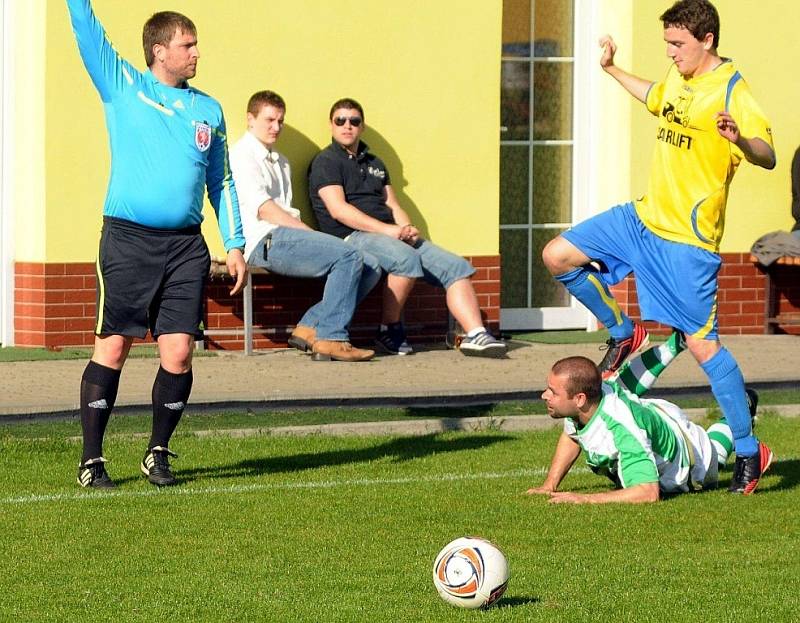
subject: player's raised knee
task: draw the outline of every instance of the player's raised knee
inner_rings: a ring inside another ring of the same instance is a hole
[[[588,259],[582,257],[582,253],[562,236],[558,236],[546,244],[542,252],[542,259],[546,267],[552,275],[560,275],[586,263]]]

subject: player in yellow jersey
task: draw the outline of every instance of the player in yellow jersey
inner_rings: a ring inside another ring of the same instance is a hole
[[[642,318],[664,323],[685,333],[688,348],[708,377],[714,394],[732,430],[737,457],[730,491],[751,494],[773,453],[753,436],[742,374],[733,356],[720,344],[717,333],[717,277],[721,263],[718,249],[724,226],[724,215],[730,181],[742,159],[767,169],[775,168],[775,156],[769,124],[732,61],[719,55],[719,14],[708,0],[679,0],[661,16],[668,57],[673,61],[664,80],[654,83],[631,74],[615,65],[616,44],[610,36],[601,38],[601,67],[658,118],[655,152],[646,196],[635,201],[615,207],[576,226],[548,243],[542,257],[550,272],[608,328],[611,335],[608,351],[600,366],[605,379],[614,373],[627,358],[647,344],[647,332],[620,311],[608,288],[634,272]]]

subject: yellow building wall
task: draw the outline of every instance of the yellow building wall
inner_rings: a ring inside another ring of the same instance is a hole
[[[588,207],[590,214],[581,213],[578,220],[598,213],[614,205],[629,201],[633,195],[631,190],[632,168],[631,148],[634,144],[631,118],[641,113],[635,100],[611,78],[603,73],[598,63],[601,51],[595,40],[590,45],[591,54],[590,69],[596,75],[598,96],[592,105],[596,110],[592,131],[597,132],[596,145],[592,156],[598,169],[597,182],[597,197]],[[603,0],[595,31],[599,37],[606,33],[611,34],[618,46],[618,51],[615,58],[620,67],[632,67],[635,55],[633,44],[633,0]]]
[[[196,23],[201,57],[193,84],[221,101],[227,119],[229,144],[238,139],[245,129],[245,106],[252,92],[267,88],[277,91],[287,100],[287,125],[278,145],[293,163],[296,204],[308,216],[305,174],[310,158],[330,141],[327,115],[331,103],[342,96],[354,97],[364,106],[367,125],[363,138],[387,164],[394,186],[413,220],[431,239],[462,255],[494,255],[498,254],[499,116],[500,47],[502,3],[477,0],[338,1],[302,0],[279,4],[250,0],[174,0],[167,8],[188,14]],[[17,231],[19,260],[57,262],[94,260],[109,167],[108,144],[101,103],[80,61],[64,2],[37,0],[30,3],[46,14],[46,97],[43,103],[45,192],[42,230],[46,232],[45,244],[28,247],[25,227]],[[94,9],[119,53],[142,70],[141,26],[153,12],[166,8],[162,0],[94,0]],[[207,205],[205,230],[214,254],[223,253],[211,210]]]
[[[42,261],[46,254],[46,209],[44,180],[46,176],[44,153],[46,120],[44,99],[46,50],[40,45],[29,45],[30,42],[39,42],[45,40],[45,4],[41,2],[19,2],[15,7],[15,36],[18,49],[24,49],[25,53],[14,55],[15,91],[16,101],[14,106],[15,138],[14,184],[13,188],[14,206],[15,255],[17,261]]]
[[[777,158],[776,169],[768,171],[745,162],[739,168],[732,184],[728,204],[725,233],[721,247],[721,252],[747,252],[757,238],[770,231],[791,228],[790,164],[794,152],[800,143],[800,116],[796,111],[796,104],[800,97],[800,87],[794,69],[800,48],[797,41],[796,27],[797,5],[796,0],[715,0],[720,17],[720,55],[733,59],[771,123]],[[653,80],[661,80],[669,65],[663,40],[663,28],[658,16],[670,6],[669,2],[637,2],[632,2],[634,13],[633,65],[621,65],[632,69],[638,75]],[[656,121],[643,106],[635,106],[632,115],[632,171],[631,196],[642,194],[646,189]]]
[[[296,202],[308,217],[304,169],[315,151],[328,143],[327,113],[330,103],[341,95],[355,97],[365,106],[368,128],[363,138],[386,160],[395,186],[414,219],[432,239],[464,255],[498,253],[499,83],[502,3],[477,0],[342,1],[299,0],[276,9],[274,3],[238,0],[221,5],[210,0],[175,0],[169,8],[187,13],[198,24],[201,59],[195,85],[218,98],[225,109],[231,143],[244,131],[244,107],[251,92],[267,87],[282,93],[288,104],[286,131],[278,147],[294,162]],[[108,173],[108,143],[100,101],[78,57],[64,1],[33,0],[17,4],[18,54],[16,63],[16,260],[21,261],[69,262],[94,260]],[[720,54],[732,56],[772,123],[779,165],[771,173],[744,163],[732,185],[723,251],[745,251],[761,233],[791,227],[789,167],[794,150],[800,142],[800,119],[793,110],[800,88],[791,71],[797,51],[793,0],[717,0],[722,21]],[[600,159],[599,208],[644,192],[651,157],[654,120],[643,107],[625,97],[611,80],[601,75],[601,101],[609,102],[599,131],[601,147],[623,140],[622,159]],[[668,65],[658,16],[670,3],[602,0],[600,12],[604,27],[620,42],[618,63],[649,79],[661,79]],[[141,26],[150,14],[164,8],[162,0],[94,0],[95,9],[120,53],[142,69]],[[210,208],[205,229],[214,253],[223,252]]]

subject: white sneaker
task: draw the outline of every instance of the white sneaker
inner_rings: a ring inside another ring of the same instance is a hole
[[[459,348],[462,353],[467,356],[474,356],[494,358],[501,358],[505,356],[507,352],[507,345],[503,342],[495,338],[485,330],[472,337],[465,336],[462,340]]]

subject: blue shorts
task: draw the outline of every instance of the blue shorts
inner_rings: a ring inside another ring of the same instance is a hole
[[[414,246],[382,234],[356,231],[345,238],[346,242],[361,251],[366,261],[376,261],[386,273],[411,278],[422,278],[430,284],[447,289],[455,282],[473,275],[475,270],[467,260],[426,240],[419,240]]]
[[[637,293],[642,319],[656,321],[673,327],[695,337],[712,340],[717,340],[717,278],[721,265],[720,255],[695,246],[666,240],[651,232],[639,218],[632,202],[618,206],[580,223],[561,235],[594,261],[601,262],[601,276],[609,286],[618,283],[631,273],[635,275]]]

